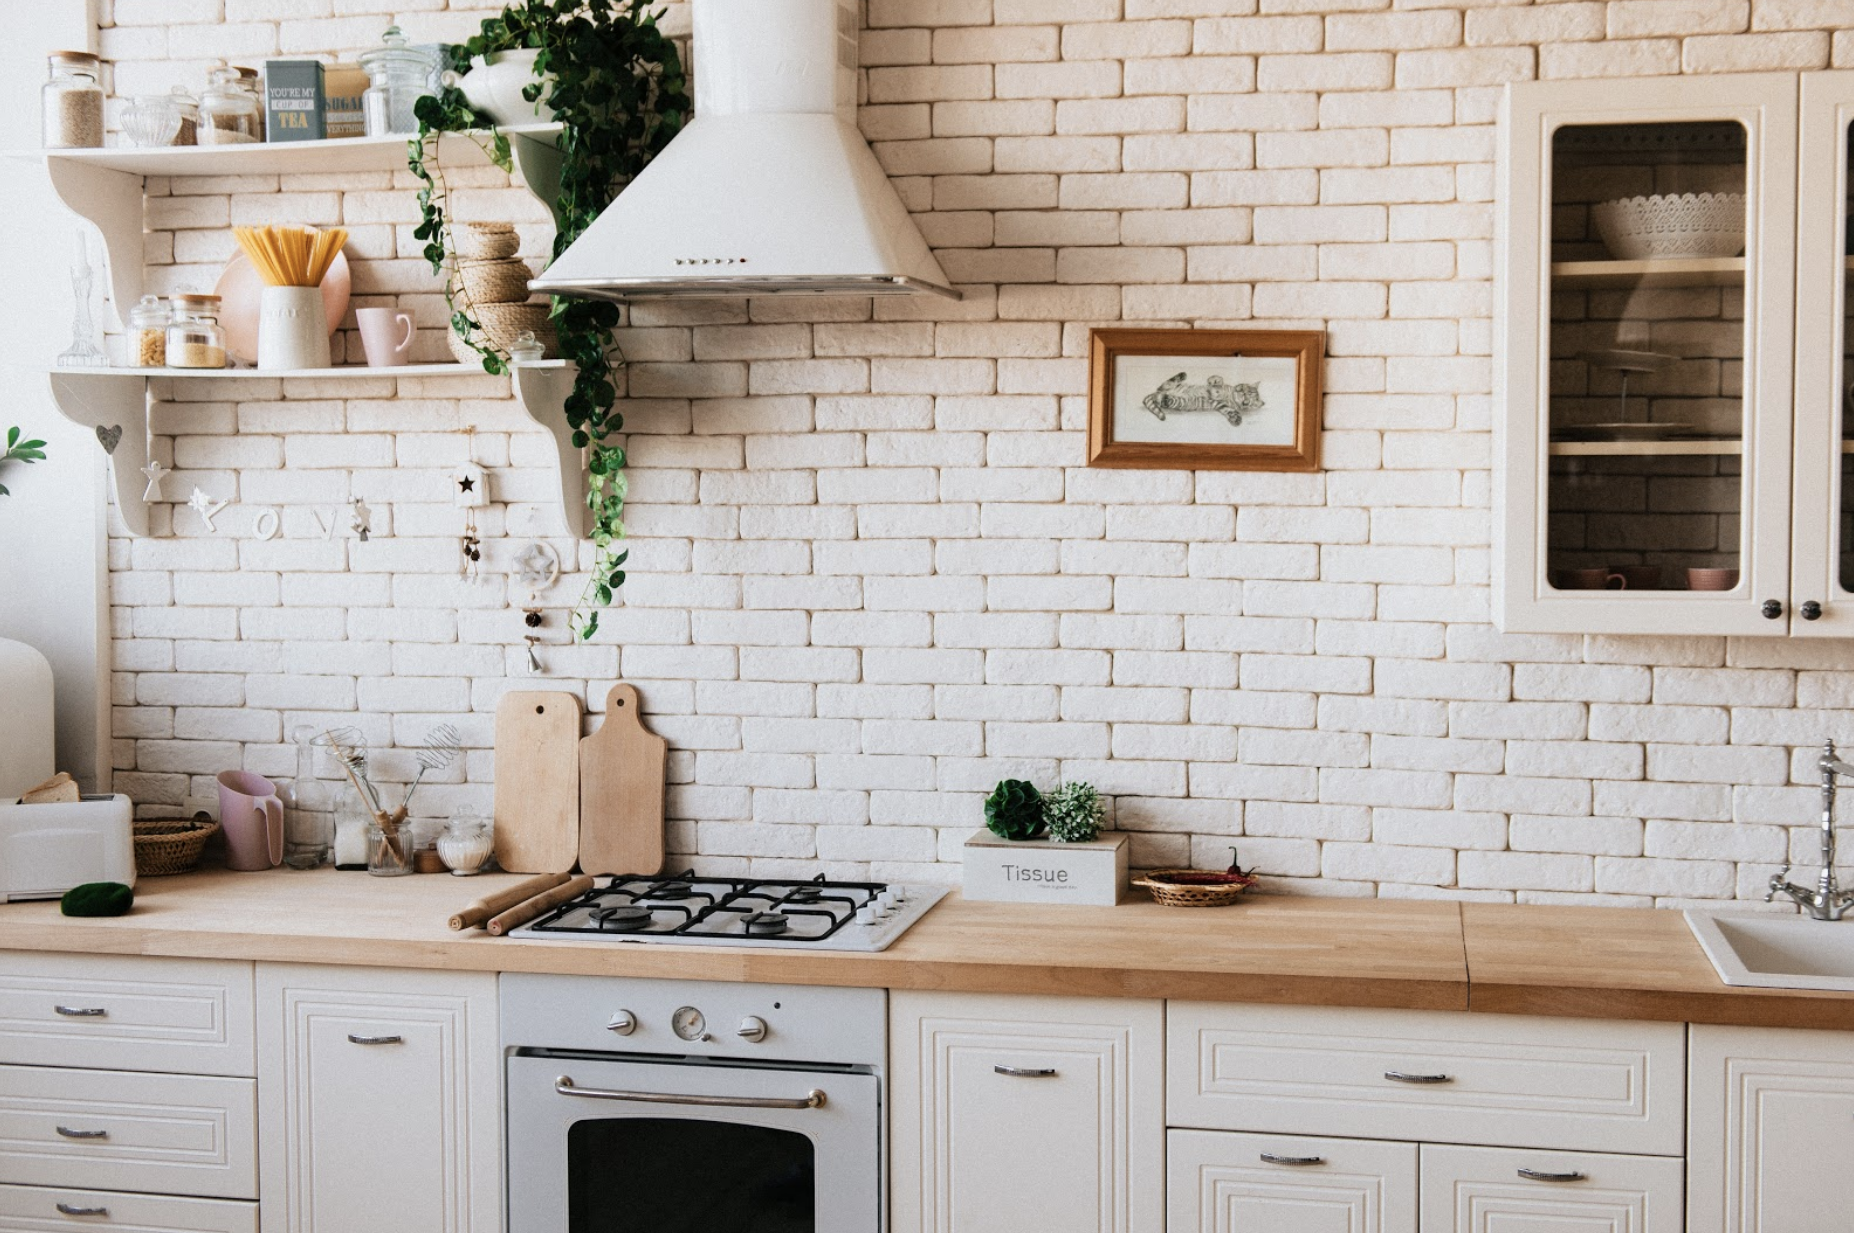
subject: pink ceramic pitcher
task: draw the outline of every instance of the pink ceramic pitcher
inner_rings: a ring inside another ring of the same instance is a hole
[[[263,776],[247,771],[227,771],[219,774],[220,819],[225,837],[228,868],[241,871],[256,871],[275,867],[282,862],[284,841],[283,808],[274,784]]]

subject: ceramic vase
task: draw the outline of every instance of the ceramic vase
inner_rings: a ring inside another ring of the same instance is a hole
[[[320,287],[267,286],[262,291],[258,336],[258,366],[260,370],[299,370],[331,367],[332,362],[326,313]]]

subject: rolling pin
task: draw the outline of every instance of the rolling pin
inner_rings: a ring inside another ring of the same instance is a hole
[[[460,912],[449,918],[449,929],[454,930],[482,926],[498,914],[556,887],[569,880],[571,875],[564,873],[535,875],[503,890],[474,901]]]
[[[514,928],[526,923],[550,909],[591,889],[595,879],[590,875],[581,875],[508,909],[491,919],[486,926],[490,935],[499,936]]]

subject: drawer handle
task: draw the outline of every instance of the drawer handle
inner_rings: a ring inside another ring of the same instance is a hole
[[[1517,1175],[1523,1179],[1543,1182],[1562,1183],[1586,1180],[1586,1175],[1581,1172],[1554,1172],[1523,1168],[1517,1170]]]
[[[1042,1068],[1020,1067],[1001,1065],[994,1065],[994,1073],[1007,1076],[1037,1078],[1057,1076],[1057,1070],[1053,1068]]]
[[[399,1035],[365,1036],[348,1033],[347,1038],[351,1043],[368,1046],[396,1044],[403,1043],[403,1037]]]
[[[64,1126],[56,1126],[55,1130],[58,1135],[67,1139],[80,1140],[99,1140],[108,1138],[109,1134],[108,1130],[74,1130]]]
[[[1307,1166],[1325,1164],[1324,1158],[1317,1156],[1291,1156],[1279,1155],[1264,1151],[1259,1154],[1260,1160],[1265,1163],[1280,1165],[1297,1166]]]
[[[77,1007],[62,1005],[54,1005],[55,1014],[67,1017],[106,1017],[107,1013],[106,1007]]]
[[[105,1218],[109,1217],[109,1209],[103,1206],[89,1207],[80,1207],[58,1201],[55,1205],[56,1210],[61,1214],[74,1217],[89,1217],[93,1216]]]
[[[1446,1084],[1454,1081],[1454,1076],[1446,1074],[1418,1074],[1392,1070],[1384,1072],[1383,1077],[1387,1080],[1406,1084],[1427,1085]]]

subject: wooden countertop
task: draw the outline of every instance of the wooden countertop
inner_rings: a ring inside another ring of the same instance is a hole
[[[1116,908],[1053,907],[966,901],[953,893],[887,951],[874,954],[724,947],[673,947],[492,938],[480,931],[450,932],[445,919],[472,898],[518,880],[509,874],[466,879],[429,875],[386,880],[332,871],[243,874],[214,870],[141,882],[134,912],[124,918],[65,919],[54,902],[0,905],[0,949],[217,958],[470,970],[1376,1007],[1854,1029],[1854,995],[1731,988],[1720,983],[1680,915],[1669,911],[1260,896],[1228,909],[1175,910],[1134,898]]]

